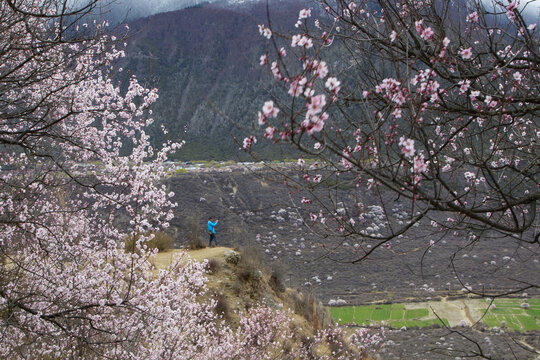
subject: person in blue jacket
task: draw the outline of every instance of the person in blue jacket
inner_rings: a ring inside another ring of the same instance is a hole
[[[212,239],[214,242],[216,247],[218,245],[216,237],[216,233],[215,228],[218,224],[219,220],[216,220],[214,223],[212,217],[209,217],[207,228],[209,236],[210,236],[209,241],[209,247],[211,247]]]

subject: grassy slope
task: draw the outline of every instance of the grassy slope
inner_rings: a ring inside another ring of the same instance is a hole
[[[190,257],[197,261],[211,260],[218,263],[217,270],[208,274],[208,289],[207,296],[225,299],[228,309],[225,318],[235,327],[239,318],[236,313],[248,310],[256,304],[265,304],[275,308],[281,307],[288,308],[294,311],[297,304],[298,295],[295,290],[287,289],[280,291],[271,280],[271,275],[264,271],[263,265],[261,263],[262,277],[259,281],[253,278],[245,279],[243,265],[228,264],[225,260],[224,253],[230,248],[222,247],[216,247],[187,251]],[[298,330],[298,336],[312,336],[314,332],[314,326],[304,317],[295,313],[294,318],[295,325]],[[182,250],[175,249],[170,251],[158,253],[152,261],[158,270],[165,268],[170,264],[172,257],[179,254]]]

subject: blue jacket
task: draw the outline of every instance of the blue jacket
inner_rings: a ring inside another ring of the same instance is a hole
[[[217,227],[217,221],[215,222],[213,222],[209,220],[208,223],[207,227],[208,231],[213,233],[214,234],[216,233],[215,228],[216,225]]]

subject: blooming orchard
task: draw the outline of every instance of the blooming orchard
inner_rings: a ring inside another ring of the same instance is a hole
[[[373,0],[347,1],[321,1],[322,9],[301,10],[292,37],[275,33],[270,38],[265,64],[272,63],[272,74],[286,91],[275,96],[273,107],[279,115],[260,123],[271,141],[292,144],[308,158],[317,159],[313,166],[300,168],[304,175],[295,186],[308,192],[303,203],[313,224],[325,235],[351,236],[369,243],[369,247],[361,245],[355,262],[363,259],[378,248],[420,224],[430,224],[439,231],[475,240],[497,236],[510,237],[524,244],[538,244],[540,235],[537,211],[540,198],[540,178],[538,156],[540,149],[539,105],[540,69],[539,37],[535,24],[527,21],[528,2],[498,0],[453,2],[438,0],[377,1]],[[373,230],[365,220],[370,208],[362,201],[364,188],[372,190],[371,205],[381,209],[383,226]],[[397,221],[390,216],[392,205],[384,194],[392,194],[410,206],[408,221]],[[320,200],[320,188],[334,182],[353,183],[357,188],[345,193],[329,192],[326,201]],[[515,286],[536,287],[540,284],[524,281]],[[272,49],[289,46],[284,55]]]

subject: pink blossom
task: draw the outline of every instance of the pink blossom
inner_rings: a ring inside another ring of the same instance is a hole
[[[319,95],[311,97],[311,101],[305,105],[308,107],[308,111],[311,115],[320,113],[326,104],[326,97],[323,93]]]
[[[254,136],[250,136],[245,138],[244,137],[243,144],[243,149],[249,149],[253,144],[257,142],[257,140]]]
[[[272,33],[270,29],[261,24],[258,25],[259,31],[259,33],[264,37],[268,39],[270,39],[272,35]]]
[[[337,78],[333,77],[329,77],[326,81],[325,85],[330,91],[335,93],[336,94],[339,92],[340,88],[340,82]]]
[[[422,155],[416,156],[414,157],[413,161],[413,165],[412,172],[417,173],[427,173],[428,171],[428,165],[424,160],[424,155],[420,154]]]
[[[264,114],[259,111],[258,114],[258,124],[261,126],[265,124],[266,122],[266,118]]]
[[[470,81],[469,79],[465,79],[458,82],[459,86],[460,84],[460,89],[459,94],[463,94],[466,93],[470,86]]]
[[[471,91],[470,96],[471,101],[475,101],[480,94],[480,91]]]
[[[417,20],[419,21],[415,21],[415,25],[416,31],[420,34],[421,34],[423,30],[422,23],[423,25],[423,20]]]
[[[297,79],[292,82],[291,82],[289,91],[288,92],[290,96],[296,97],[300,96],[304,91],[304,86],[307,82],[307,78],[303,77],[301,79]]]
[[[446,37],[442,40],[444,41],[442,42],[444,47],[446,48],[450,44],[450,40]]]
[[[478,22],[479,18],[478,13],[479,12],[475,11],[467,15],[466,20],[466,21],[471,22]]]
[[[315,73],[315,77],[316,76],[322,79],[325,78],[328,73],[328,68],[326,62],[322,61],[316,63]]]
[[[262,110],[263,114],[267,117],[276,117],[280,111],[279,108],[275,107],[273,101],[268,101],[264,103]]]
[[[293,35],[292,38],[291,47],[294,47],[299,46],[300,38],[301,40],[302,36],[298,34],[299,35]]]
[[[307,37],[308,36],[302,36],[298,42],[298,46],[300,47],[304,47],[307,49],[311,48],[313,45],[312,39]]]
[[[402,152],[405,156],[410,158],[411,157],[415,154],[414,140],[410,139],[406,139],[405,137],[401,137],[400,140],[399,145],[402,146]]]
[[[282,80],[283,77],[282,77],[277,61],[273,61],[271,65],[271,70],[275,78]]]
[[[350,169],[354,166],[353,165],[347,158],[343,157],[342,157],[340,161],[340,162],[345,169]]]
[[[270,126],[266,128],[265,131],[264,137],[268,139],[272,139],[274,135],[275,131],[275,128]]]
[[[430,26],[422,31],[421,36],[424,40],[428,41],[432,39],[435,33],[434,32]]]
[[[312,202],[313,201],[307,198],[303,197],[301,201],[302,204],[311,204]]]
[[[472,55],[472,47],[468,47],[470,48],[462,49],[459,51],[459,55],[465,60],[467,60],[471,59]]]
[[[305,19],[311,16],[311,9],[304,9],[300,10],[298,18],[299,20],[304,19]]]

